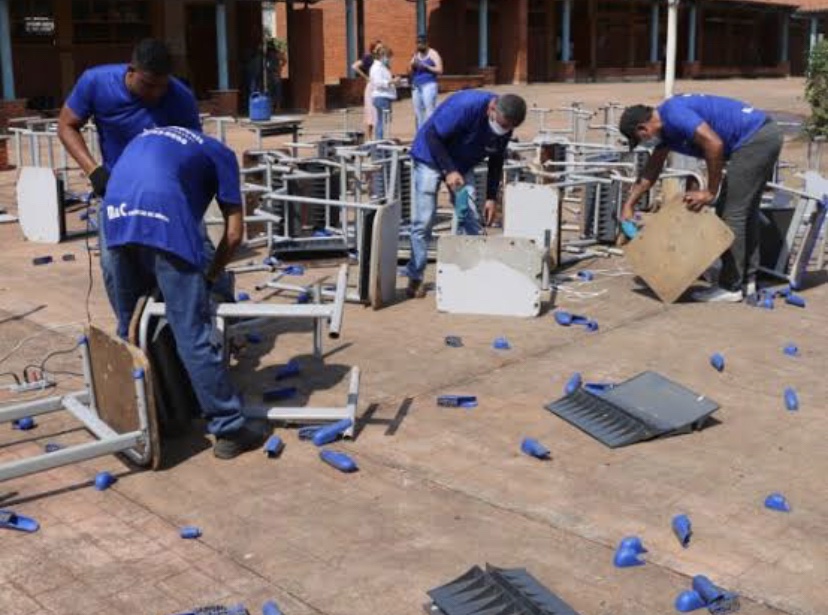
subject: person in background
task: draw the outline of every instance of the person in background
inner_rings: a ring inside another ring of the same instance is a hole
[[[474,186],[474,167],[488,157],[488,168],[484,212],[484,221],[488,225],[494,220],[497,198],[502,178],[505,153],[513,131],[524,122],[527,110],[524,99],[514,94],[499,95],[481,90],[465,90],[451,95],[435,111],[417,133],[410,152],[413,163],[414,192],[410,235],[411,257],[406,269],[409,281],[406,293],[409,298],[422,298],[426,296],[423,280],[428,258],[428,248],[437,207],[437,196],[441,181],[445,181],[452,195],[452,201],[464,186],[469,198],[468,207],[458,222],[458,228],[468,235],[478,235],[481,228]]]
[[[364,92],[364,114],[365,136],[367,141],[373,140],[373,133],[376,122],[376,113],[373,102],[373,98],[371,93],[370,70],[376,58],[381,54],[383,45],[381,40],[378,39],[372,43],[368,51],[361,59],[356,61],[352,66],[353,71],[366,80],[366,84]]]
[[[283,106],[282,95],[282,79],[281,75],[285,60],[284,54],[276,45],[272,40],[267,45],[267,52],[265,58],[265,67],[267,74],[267,86],[269,97],[274,108],[279,109]]]
[[[381,140],[385,138],[390,121],[392,102],[398,97],[396,88],[400,80],[391,73],[390,64],[394,52],[389,48],[383,46],[380,57],[371,65],[370,74],[371,93],[376,114],[376,139]]]
[[[426,36],[420,35],[417,39],[417,49],[410,62],[411,73],[412,99],[415,115],[415,127],[417,131],[433,113],[437,103],[438,89],[438,75],[443,74],[443,63],[441,57],[437,51],[429,47]]]

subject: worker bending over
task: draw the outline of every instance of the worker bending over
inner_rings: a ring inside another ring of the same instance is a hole
[[[104,198],[103,221],[110,252],[112,277],[119,334],[124,338],[139,298],[159,289],[163,296],[167,319],[175,339],[177,351],[187,371],[201,408],[209,422],[208,431],[216,437],[214,455],[226,460],[262,444],[266,436],[264,423],[246,421],[241,412],[241,399],[231,382],[213,329],[210,288],[243,239],[243,221],[238,162],[234,152],[218,141],[199,132],[179,127],[166,127],[146,130],[128,145],[113,168]],[[208,268],[200,225],[205,211],[214,197],[218,202],[224,218],[224,234]]]

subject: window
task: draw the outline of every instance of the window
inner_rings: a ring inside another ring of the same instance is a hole
[[[11,37],[16,41],[29,42],[41,42],[52,43],[55,33],[55,25],[52,0],[18,0],[10,4]]]
[[[150,8],[148,0],[72,0],[72,13],[74,32],[74,43],[99,43],[132,44],[143,38],[151,36],[152,29]]]

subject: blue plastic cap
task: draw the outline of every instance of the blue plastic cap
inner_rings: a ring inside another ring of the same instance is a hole
[[[264,450],[268,457],[273,458],[277,457],[284,447],[284,443],[279,436],[274,434],[269,437],[264,446]]]
[[[180,537],[183,539],[196,539],[201,537],[202,533],[200,529],[196,526],[185,526],[180,529]]]
[[[648,552],[644,546],[640,538],[636,536],[630,536],[623,538],[619,545],[618,550],[624,550],[626,549],[631,550],[639,554]]]
[[[592,281],[594,278],[594,274],[592,271],[588,270],[584,270],[577,273],[577,277],[583,280],[588,281]]]
[[[614,566],[621,568],[639,566],[643,565],[646,563],[638,557],[639,553],[632,549],[620,548],[616,551],[614,558]]]
[[[710,365],[715,369],[720,372],[724,371],[725,364],[725,360],[722,354],[718,353],[714,353],[710,358]]]
[[[695,575],[692,581],[692,587],[694,591],[698,593],[707,606],[724,596],[724,591],[713,583],[709,578],[704,575]]]
[[[585,324],[587,331],[592,332],[599,330],[599,326],[597,322],[597,321],[590,319]]]
[[[621,222],[621,230],[625,236],[629,239],[634,239],[637,235],[638,231],[638,227],[633,221],[629,220],[625,220]]]
[[[675,535],[682,547],[686,549],[689,545],[692,534],[692,525],[690,519],[685,514],[675,515],[672,521],[672,528]]]
[[[262,615],[283,615],[282,611],[280,610],[275,601],[267,601],[262,607]]]
[[[108,472],[104,471],[97,474],[95,480],[95,489],[101,491],[108,489],[112,485],[117,482],[117,478]]]
[[[239,292],[237,295],[236,300],[239,302],[249,301],[251,297],[248,293],[244,292]]]
[[[133,371],[133,377],[135,380],[139,380],[144,378],[145,376],[145,372],[143,368],[135,368]]]
[[[765,507],[769,509],[781,512],[790,512],[791,508],[790,505],[785,496],[777,492],[778,493],[773,493],[767,496],[764,503]]]
[[[689,612],[703,608],[708,605],[697,591],[693,590],[687,590],[678,595],[675,601],[675,607],[678,612]]]
[[[581,388],[582,382],[582,377],[580,373],[576,372],[569,378],[565,385],[564,392],[565,395],[570,395],[574,393]]]
[[[26,431],[32,429],[36,427],[36,423],[33,417],[23,417],[18,419],[13,422],[13,428],[19,430]]]
[[[538,441],[532,438],[524,438],[521,444],[521,452],[539,459],[548,459],[550,456],[550,450],[544,446]]]
[[[55,452],[62,449],[64,447],[60,444],[51,442],[50,443],[46,443],[44,450],[46,453],[50,453]]]
[[[79,335],[77,339],[77,343],[80,345],[84,345],[88,344],[88,337],[85,335]]]
[[[560,326],[571,326],[573,317],[570,313],[562,310],[558,310],[553,313],[555,320]]]
[[[499,337],[494,340],[492,345],[494,349],[503,350],[508,350],[512,348],[507,338],[503,337]]]
[[[799,403],[798,396],[795,390],[791,387],[787,387],[784,391],[784,395],[785,405],[788,411],[799,411]]]
[[[794,357],[799,356],[799,349],[794,343],[790,343],[785,346],[783,350],[784,354],[790,356]]]

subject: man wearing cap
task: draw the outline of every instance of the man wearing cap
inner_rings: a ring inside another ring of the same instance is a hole
[[[498,95],[481,90],[465,90],[452,95],[439,106],[417,133],[412,147],[414,194],[410,235],[411,245],[411,258],[407,267],[409,282],[406,293],[410,297],[425,298],[423,279],[428,257],[428,247],[437,206],[437,195],[440,183],[444,180],[453,195],[465,187],[469,197],[469,204],[457,225],[465,234],[478,235],[481,228],[474,190],[474,167],[488,156],[487,188],[484,215],[486,225],[493,221],[501,179],[505,152],[513,131],[524,122],[526,114],[526,103],[521,97],[511,94]]]
[[[765,185],[770,178],[780,153],[783,139],[780,129],[766,113],[740,101],[723,97],[698,94],[684,94],[668,99],[656,108],[638,104],[624,110],[620,122],[620,131],[628,139],[631,149],[640,144],[654,149],[649,161],[622,208],[621,220],[631,220],[636,202],[650,189],[662,171],[667,155],[672,151],[706,160],[708,180],[706,188],[687,192],[683,200],[689,209],[697,212],[708,206],[717,206],[717,212],[735,235],[734,243],[722,256],[722,267],[718,285],[693,293],[692,299],[704,302],[740,302],[744,297],[746,287],[753,282],[759,265],[759,210]],[[723,181],[725,167],[727,171],[727,180]]]

